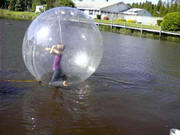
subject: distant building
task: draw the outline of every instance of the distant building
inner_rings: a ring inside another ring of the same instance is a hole
[[[88,15],[93,18],[95,18],[98,16],[96,15],[106,16],[113,15],[117,15],[122,12],[127,10],[131,8],[130,7],[122,2],[76,2],[75,5],[78,9],[84,11],[84,13]]]
[[[147,10],[138,8],[132,8],[126,11],[122,12],[122,14],[127,15],[140,16],[152,16]]]

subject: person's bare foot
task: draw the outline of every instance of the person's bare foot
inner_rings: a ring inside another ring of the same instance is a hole
[[[63,86],[66,86],[64,87],[68,86],[67,81],[63,81]]]

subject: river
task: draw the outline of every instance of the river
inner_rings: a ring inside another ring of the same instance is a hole
[[[104,55],[101,64],[95,73],[86,81],[74,87],[62,89],[50,88],[42,84],[34,82],[7,82],[7,80],[30,80],[34,79],[25,67],[22,57],[22,52],[21,47],[24,34],[30,22],[24,21],[0,20],[0,134],[3,135],[63,135],[148,135],[168,135],[171,128],[180,128],[180,43],[149,39],[129,36],[107,32],[102,32],[104,47]]]

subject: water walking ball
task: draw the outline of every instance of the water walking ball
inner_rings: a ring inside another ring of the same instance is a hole
[[[31,24],[27,30],[24,37],[22,50],[23,54],[23,58],[26,66],[30,72],[37,80],[41,80],[43,82],[50,82],[54,72],[53,69],[53,63],[56,55],[51,53],[44,48],[51,48],[55,45],[60,44],[64,44],[64,49],[62,53],[62,57],[59,66],[61,71],[66,77],[68,83],[73,84],[81,82],[85,80],[93,74],[99,65],[103,55],[103,47],[102,38],[99,30],[93,20],[82,12],[77,9],[73,8],[65,7],[57,7],[59,8],[54,8],[47,11],[38,16]]]

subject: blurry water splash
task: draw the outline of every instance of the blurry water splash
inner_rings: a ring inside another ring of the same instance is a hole
[[[169,135],[180,135],[180,130],[176,129],[172,129],[171,128],[170,133]]]

